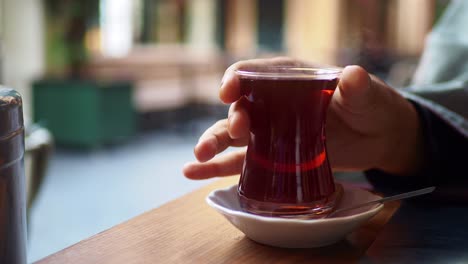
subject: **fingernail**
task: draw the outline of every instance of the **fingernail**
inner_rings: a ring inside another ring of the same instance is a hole
[[[231,123],[232,115],[228,115],[227,125],[227,129],[229,136],[230,134]]]
[[[231,138],[236,138],[234,134],[233,136],[232,130],[232,126],[233,116],[235,115],[232,115],[228,117],[228,133]]]
[[[203,142],[205,143],[203,144],[207,144],[211,145],[212,148],[215,149],[217,148],[217,138],[214,136],[210,136],[204,139],[203,140],[203,141],[199,142],[198,145],[199,145]]]
[[[222,79],[221,80],[220,86],[222,86],[223,85],[225,81],[226,75],[223,75]]]

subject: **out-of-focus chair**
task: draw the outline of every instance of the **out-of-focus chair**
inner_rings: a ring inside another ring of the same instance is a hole
[[[209,104],[219,104],[218,95],[219,84],[227,63],[223,53],[216,49],[204,51],[196,50],[187,45],[165,44],[137,46],[126,56],[121,58],[100,57],[96,56],[89,61],[84,70],[85,74],[92,78],[103,80],[109,80],[123,79],[133,81],[134,85],[133,97],[136,109],[138,113],[165,111],[172,111],[192,103]]]
[[[27,206],[28,212],[31,207],[37,195],[47,171],[53,148],[53,138],[50,132],[45,128],[38,125],[34,124],[27,127],[25,133],[25,171],[26,179],[27,201]]]

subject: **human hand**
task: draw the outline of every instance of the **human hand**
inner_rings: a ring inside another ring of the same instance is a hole
[[[368,74],[364,69],[358,66],[349,66],[343,69],[339,84],[330,103],[327,116],[326,134],[327,138],[327,149],[331,165],[334,170],[347,171],[352,170],[356,171],[377,168],[392,174],[409,175],[415,173],[419,168],[423,158],[422,138],[418,114],[412,105],[398,93],[376,77]],[[205,131],[194,150],[195,156],[198,161],[186,164],[183,170],[186,177],[193,179],[201,179],[239,174],[242,168],[245,153],[245,149],[240,150],[221,155],[217,155],[230,146],[238,147],[247,145],[249,138],[249,117],[244,106],[244,99],[240,94],[239,81],[234,72],[237,69],[249,68],[265,65],[283,65],[310,66],[298,61],[286,58],[252,60],[237,62],[227,69],[223,78],[219,95],[221,100],[226,103],[231,103],[228,118],[221,120]]]

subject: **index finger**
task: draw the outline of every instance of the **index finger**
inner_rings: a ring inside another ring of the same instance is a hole
[[[241,96],[239,84],[239,80],[235,72],[237,70],[254,70],[257,68],[267,66],[299,66],[302,64],[300,62],[291,58],[285,57],[275,57],[277,58],[263,59],[256,59],[241,61],[235,63],[230,66],[225,72],[224,77],[223,77],[219,94],[220,99],[225,103],[232,103],[238,100]]]

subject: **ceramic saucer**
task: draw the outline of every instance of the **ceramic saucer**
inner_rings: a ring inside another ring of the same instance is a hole
[[[366,222],[383,208],[383,204],[372,205],[353,210],[346,211],[329,218],[317,219],[299,219],[283,218],[259,216],[242,211],[239,203],[237,191],[237,184],[227,188],[212,191],[206,198],[207,203],[213,208],[220,213],[232,224],[248,237],[253,240],[260,243],[273,246],[289,248],[305,248],[320,247],[332,244],[345,238],[350,233]],[[381,197],[366,190],[344,184],[343,185],[344,192],[340,202],[336,209],[346,208],[355,205],[380,198]]]

